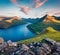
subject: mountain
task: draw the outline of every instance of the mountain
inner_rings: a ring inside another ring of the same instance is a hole
[[[53,33],[49,32],[41,35],[36,35],[35,37],[28,39],[20,41],[17,42],[19,43],[23,43],[28,44],[32,42],[39,42],[43,39],[45,38],[49,38],[54,40],[58,42],[60,42],[60,32]]]
[[[21,25],[22,24],[26,24],[26,22],[22,21],[19,17],[15,16],[13,17],[1,17],[0,20],[0,28],[8,28],[14,26]]]
[[[44,33],[47,29],[45,28],[51,29],[52,32],[53,30],[53,29],[57,31],[60,31],[60,20],[58,20],[54,17],[53,16],[45,15],[45,16],[39,19],[39,21],[33,24],[31,24],[27,26],[29,29],[31,31],[37,34],[39,34]],[[51,28],[48,28],[49,27]]]
[[[42,22],[44,20],[48,19],[48,22],[53,20],[50,19],[54,19],[56,22],[56,20],[60,20],[60,17],[52,16],[51,16],[47,14],[46,15],[40,18],[39,21]]]
[[[39,21],[39,18],[29,18],[25,19],[27,18],[22,18],[22,20],[26,22],[35,23]]]
[[[44,16],[39,19],[40,23],[41,22],[45,19],[47,15]]]
[[[12,17],[0,16],[0,19],[5,20],[11,19]]]
[[[12,17],[3,19],[5,20],[5,21],[10,23],[14,20],[20,20],[20,18],[16,16]]]
[[[58,31],[55,30],[51,27],[47,27],[46,30],[50,32],[54,32],[53,33]]]
[[[44,22],[53,22],[60,23],[60,20],[57,20],[56,17],[55,17],[48,15],[47,15],[43,21]]]
[[[52,16],[55,17],[56,20],[60,20],[60,17]]]

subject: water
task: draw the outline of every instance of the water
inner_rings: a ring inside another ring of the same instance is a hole
[[[0,37],[1,37],[6,41],[11,40],[15,42],[16,41],[18,41],[30,38],[34,36],[35,34],[28,30],[30,29],[27,28],[27,24],[28,26],[29,24],[30,23],[26,24],[13,27],[6,29],[0,29]]]

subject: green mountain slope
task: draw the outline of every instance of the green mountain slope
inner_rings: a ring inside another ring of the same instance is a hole
[[[60,24],[51,22],[47,23],[39,22],[32,24],[28,26],[29,30],[37,34],[39,34],[44,31],[45,33],[46,30],[45,29],[49,27],[50,27],[56,30],[56,31],[60,31]]]
[[[49,27],[42,22],[38,22],[27,26],[29,29],[29,30],[37,34],[41,33],[43,29]]]
[[[47,27],[46,30],[49,32],[54,32],[52,33],[59,32],[55,30],[51,27]]]
[[[33,42],[39,42],[44,38],[49,38],[54,40],[60,42],[60,32],[52,32],[48,31],[48,32],[42,35],[38,35],[32,38],[25,40],[23,40],[16,43],[22,43],[27,44]]]
[[[14,26],[25,24],[27,23],[21,20],[12,20],[12,22],[11,23],[4,21],[6,20],[1,20],[3,21],[0,21],[0,28],[5,28],[3,29],[8,28]]]

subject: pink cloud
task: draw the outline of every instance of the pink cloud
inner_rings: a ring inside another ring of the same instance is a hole
[[[21,6],[20,8],[22,9],[20,10],[26,14],[28,14],[28,11],[31,9],[27,6]]]
[[[24,6],[20,6],[22,7],[17,6],[17,7],[22,9],[20,10],[26,14],[28,14],[29,8],[30,7]],[[18,5],[18,4],[17,0],[10,0],[13,4]]]
[[[36,2],[40,2],[40,0],[35,0]]]
[[[18,4],[17,0],[9,0],[14,4]]]
[[[42,1],[44,2],[37,2],[37,4],[35,4],[34,8],[38,8],[44,4],[47,0]]]

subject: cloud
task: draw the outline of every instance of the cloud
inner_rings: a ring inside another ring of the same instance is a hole
[[[44,13],[54,15],[60,15],[60,11],[57,9],[55,9],[51,10],[53,9],[50,10]]]
[[[20,5],[16,7],[21,8],[21,11],[25,13],[26,14],[28,14],[29,8],[30,7],[24,6],[22,5],[21,7]],[[17,0],[10,0],[13,4],[18,5],[18,4]]]
[[[18,4],[17,0],[9,0],[14,4]]]
[[[60,17],[60,12],[58,12],[53,15],[59,15]]]
[[[20,8],[22,9],[20,10],[26,14],[28,14],[28,11],[31,9],[27,6],[21,6]]]
[[[34,1],[39,3],[40,1],[41,0],[36,0]]]
[[[18,8],[21,9],[21,10],[23,13],[28,14],[28,12],[30,10],[30,7],[27,6],[23,6],[23,5],[21,6],[18,4],[17,0],[10,0],[13,4],[15,4]],[[48,0],[45,0],[41,2],[40,0],[31,0],[33,2],[33,4],[35,4],[35,5],[33,5],[34,6],[34,8],[38,8],[41,6]],[[35,3],[36,3],[36,4]],[[31,5],[31,4],[30,4]]]
[[[18,7],[18,3],[17,0],[10,0],[14,5]]]
[[[44,4],[47,0],[45,0],[42,2],[38,2],[40,0],[35,0],[37,1],[37,4],[35,4],[34,8],[38,8]]]

